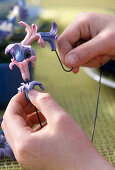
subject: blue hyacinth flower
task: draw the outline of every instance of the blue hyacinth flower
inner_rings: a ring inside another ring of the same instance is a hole
[[[58,37],[57,30],[58,32],[58,27],[56,23],[54,22],[53,22],[50,32],[40,32],[38,33],[42,36],[41,37],[44,41],[48,41],[51,47],[51,50],[54,51],[56,50],[56,41]]]
[[[45,90],[41,82],[35,81],[33,81],[28,83],[24,84],[26,83],[21,83],[21,85],[18,89],[18,93],[19,92],[25,91],[26,97],[29,102],[29,99],[28,94],[30,90],[35,89],[33,88],[37,85],[44,91]]]

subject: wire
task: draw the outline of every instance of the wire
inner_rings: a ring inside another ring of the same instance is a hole
[[[63,70],[67,72],[71,72],[73,69],[72,67],[70,70],[66,70],[63,65],[61,61],[58,53],[56,49],[55,52],[61,65]]]
[[[94,136],[96,123],[98,113],[99,99],[100,95],[101,83],[102,71],[102,67],[100,67],[100,75],[98,87],[98,94],[96,108],[96,112],[94,120],[93,129],[91,139],[92,144],[93,142]]]
[[[42,129],[43,127],[40,119],[37,108],[34,106],[38,119],[39,123],[41,127]]]

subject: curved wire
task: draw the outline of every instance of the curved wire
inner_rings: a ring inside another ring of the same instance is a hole
[[[63,70],[67,72],[71,72],[73,69],[72,67],[70,70],[66,70],[63,65],[61,61],[58,53],[56,49],[55,52],[61,65]]]

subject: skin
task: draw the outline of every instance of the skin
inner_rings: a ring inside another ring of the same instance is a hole
[[[24,92],[18,94],[12,98],[7,108],[3,118],[2,128],[3,128],[6,138],[12,149],[18,162],[22,164],[25,167],[32,170],[85,170],[100,170],[98,169],[105,170],[115,170],[97,151],[86,135],[80,127],[68,114],[64,109],[60,107],[50,95],[50,94],[41,92],[36,90],[31,90],[29,93],[29,97],[31,101],[42,113],[40,116],[41,121],[43,122],[47,119],[47,122],[42,129],[38,126],[32,130],[33,125],[39,122],[34,111],[34,108],[30,106],[30,103],[26,99]]]
[[[75,20],[72,24],[68,26],[60,36],[58,39],[58,47],[61,59],[63,63],[67,66],[71,68],[71,67],[75,68],[73,70],[74,73],[78,73],[79,71],[80,66],[91,67],[99,67],[99,66],[104,64],[111,59],[115,59],[115,15],[111,15],[98,13],[81,13]]]
[[[37,107],[40,111],[39,115],[44,127],[41,129],[39,125],[37,127],[33,128],[38,122],[35,111],[34,107],[30,107],[30,103],[26,99],[24,92],[18,94],[12,98],[7,108],[3,117],[2,128],[4,131],[7,140],[13,151],[18,162],[22,164],[25,167],[32,170],[115,170],[97,151],[84,132],[80,127],[69,115],[64,109],[60,107],[52,97],[47,93],[43,93],[32,89],[29,93],[29,98],[32,104]],[[77,18],[62,34],[58,39],[58,44],[59,50],[63,63],[69,67],[74,67],[73,72],[76,73],[79,71],[79,67],[82,66],[97,67],[114,57],[115,51],[115,15],[110,15],[91,13],[86,13],[84,14],[80,14]],[[67,57],[70,56],[70,61],[72,58],[72,64],[69,60],[69,63]],[[77,48],[73,48],[76,44]]]

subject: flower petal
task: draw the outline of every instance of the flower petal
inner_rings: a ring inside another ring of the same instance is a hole
[[[0,135],[0,144],[4,144],[2,143],[6,142],[6,139],[4,135]]]
[[[14,43],[16,44],[11,44],[7,46],[5,50],[5,53],[6,55],[9,51],[10,53],[11,54],[13,58],[15,58],[17,62],[21,62],[25,59],[26,59],[27,52],[30,53],[30,56],[35,55],[35,53],[31,46],[26,45],[28,46],[23,45],[20,43]]]
[[[0,148],[0,159],[1,159],[5,158],[6,154],[5,153],[5,149],[4,148]]]
[[[15,44],[12,44],[8,45],[5,49],[5,53],[6,55],[9,51],[10,53],[10,51]]]
[[[57,32],[58,28],[56,23],[54,22],[53,22],[50,32],[40,32],[38,33],[42,36],[41,37],[44,41],[48,41],[51,47],[51,50],[54,51],[56,50],[56,42],[55,41],[57,40],[58,36]]]
[[[34,62],[36,59],[35,53],[33,49],[30,45],[26,45],[26,46],[20,43],[15,43],[17,44],[11,44],[6,47],[5,51],[6,55],[9,51],[10,53],[11,54],[13,58],[12,57],[11,62],[9,66],[11,70],[13,69],[13,65],[14,65],[18,66],[21,72],[23,80],[25,81],[29,80],[28,81],[30,80],[30,76],[28,64],[30,61],[33,67],[34,66]]]
[[[7,140],[4,145],[5,152],[5,156],[11,159],[11,160],[15,161],[16,159],[13,152],[11,148],[7,142]]]
[[[28,16],[29,15],[28,10],[26,7],[26,2],[23,0],[22,2],[22,0],[18,3],[19,5],[19,16],[20,20],[26,20]]]
[[[21,85],[18,89],[18,93],[19,92],[25,91],[27,100],[29,100],[28,94],[30,90],[31,90],[37,85],[44,91],[45,90],[41,82],[35,81],[31,81],[33,82],[25,83],[27,84],[21,83]]]

